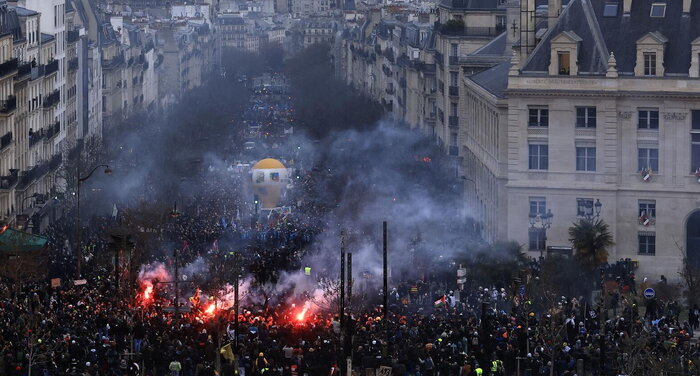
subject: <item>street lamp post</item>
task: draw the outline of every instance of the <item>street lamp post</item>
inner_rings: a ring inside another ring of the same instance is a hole
[[[591,200],[579,200],[578,205],[578,212],[588,221],[592,221],[599,218],[602,210],[602,204],[599,199],[596,199],[595,203]]]
[[[80,278],[81,274],[82,248],[81,242],[82,232],[81,220],[80,203],[80,192],[81,184],[90,178],[99,167],[104,167],[104,173],[108,175],[112,173],[111,169],[108,165],[104,164],[99,164],[91,169],[89,173],[82,177],[80,175],[80,170],[78,167],[78,174],[76,194],[76,198],[77,202],[76,206],[77,212],[76,224],[77,230],[76,253],[76,279]]]
[[[35,193],[30,196],[25,197],[21,202],[21,212],[25,211],[24,210],[24,204],[26,200],[33,198],[39,197],[40,195],[39,193]]]
[[[532,212],[528,214],[530,224],[532,229],[536,230],[542,234],[542,238],[546,243],[546,233],[547,229],[551,228],[553,214],[549,208],[546,213],[541,213],[539,214]],[[538,247],[540,251],[540,259],[543,259],[544,246],[538,243]]]

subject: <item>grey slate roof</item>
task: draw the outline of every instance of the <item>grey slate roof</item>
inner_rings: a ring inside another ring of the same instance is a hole
[[[682,15],[682,0],[666,0],[666,12],[663,18],[650,18],[651,3],[665,2],[661,0],[633,0],[630,13],[624,15],[621,0],[616,17],[603,17],[604,4],[612,0],[571,0],[569,5],[562,13],[556,25],[544,37],[524,66],[522,71],[547,71],[550,58],[550,40],[564,31],[572,31],[582,39],[579,49],[579,72],[605,74],[607,67],[607,58],[610,52],[614,52],[617,62],[617,68],[620,73],[632,73],[636,62],[636,42],[646,34],[657,32],[667,38],[664,56],[664,66],[667,74],[688,74],[690,64],[691,42],[700,36],[700,1],[693,1],[689,14]]]
[[[481,56],[504,55],[507,37],[507,32],[504,32],[483,46],[471,53],[470,55]]]
[[[49,34],[45,33],[41,33],[41,42],[42,44],[47,43],[54,40],[55,39],[54,35]]]
[[[22,17],[26,17],[31,16],[38,15],[39,13],[33,10],[28,9],[23,7],[16,7],[15,10],[18,16]]]
[[[19,19],[15,10],[8,7],[7,3],[3,1],[0,1],[0,35],[4,35],[11,34],[16,42],[17,41],[23,39],[23,36]]]
[[[508,85],[508,75],[511,65],[510,61],[504,61],[490,68],[470,76],[469,79],[496,96],[501,98],[505,97],[505,92]]]

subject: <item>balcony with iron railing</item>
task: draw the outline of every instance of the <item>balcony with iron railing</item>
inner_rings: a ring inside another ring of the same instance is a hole
[[[35,132],[30,132],[28,136],[29,146],[30,148],[41,141],[44,137],[46,133],[42,130],[39,131]]]
[[[22,64],[18,66],[17,79],[23,78],[29,76],[31,73],[32,68],[32,64],[29,62]]]
[[[60,91],[55,89],[52,93],[44,97],[43,102],[43,108],[48,109],[56,105],[57,105],[60,100]]]
[[[454,66],[452,65],[457,65],[459,62],[459,57],[457,56],[449,56],[449,65]]]
[[[434,58],[436,63],[442,66],[443,64],[444,66],[444,55],[438,51],[435,51],[435,53]]]
[[[77,70],[79,66],[79,64],[78,57],[73,57],[75,58],[70,59],[68,63],[68,70],[72,72]]]
[[[78,41],[80,37],[79,32],[79,30],[71,30],[66,33],[66,42],[69,43],[74,43]]]
[[[39,178],[45,175],[49,170],[49,164],[46,160],[37,164],[29,170],[24,173],[20,178],[16,189],[24,190],[28,186]]]
[[[18,68],[18,60],[17,58],[13,58],[1,64],[0,65],[0,77],[4,77],[8,75],[12,74],[16,72]]]
[[[11,131],[0,137],[0,150],[3,150],[7,148],[12,142],[13,136]]]
[[[10,189],[14,186],[15,186],[18,181],[18,170],[16,169],[11,169],[10,171],[10,175],[2,176],[0,176],[0,189]]]
[[[125,61],[124,57],[121,54],[110,59],[104,61],[102,65],[104,70],[105,69],[110,69],[115,68],[122,65]]]
[[[452,28],[448,28],[442,27],[438,30],[440,34],[446,36],[473,37],[494,37],[499,35],[503,33],[506,29],[505,25],[498,25],[495,27],[474,27]]]
[[[54,155],[49,162],[49,169],[52,171],[57,169],[61,165],[62,161],[62,154],[60,153]]]
[[[44,75],[47,76],[57,72],[59,67],[58,60],[53,60],[47,64],[46,65],[44,71]]]
[[[45,137],[45,141],[48,141],[52,139],[55,135],[54,128],[51,126],[44,131]]]
[[[10,95],[12,96],[8,96],[6,100],[4,100],[0,101],[0,115],[8,115],[15,111],[17,106],[17,101],[15,95]]]

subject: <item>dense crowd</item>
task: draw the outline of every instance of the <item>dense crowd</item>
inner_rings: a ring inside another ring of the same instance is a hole
[[[424,376],[661,374],[698,374],[699,350],[692,338],[700,317],[698,306],[684,307],[674,300],[644,299],[628,266],[613,265],[607,270],[614,287],[606,290],[604,305],[579,297],[544,298],[535,285],[528,293],[506,285],[480,287],[474,280],[462,287],[426,276],[420,279],[392,277],[387,307],[382,307],[382,291],[369,285],[357,289],[343,316],[336,310],[333,295],[313,304],[310,290],[297,294],[264,291],[264,282],[274,282],[280,271],[298,269],[304,252],[325,227],[315,219],[334,208],[315,190],[330,173],[323,169],[296,169],[293,179],[304,195],[290,198],[294,211],[253,218],[255,204],[242,191],[247,174],[226,168],[227,185],[201,183],[200,190],[171,207],[158,221],[144,222],[141,208],[126,208],[108,216],[92,216],[82,234],[84,284],[71,285],[75,253],[71,246],[74,233],[72,223],[58,222],[47,229],[51,277],[63,277],[64,283],[55,287],[44,281],[17,286],[8,281],[0,282],[0,376],[53,375],[110,376],[212,376],[294,376],[339,375],[349,363],[356,375],[390,366],[392,374]],[[156,287],[148,300],[137,283],[125,294],[117,290],[111,264],[100,258],[110,250],[109,230],[115,227],[136,228],[151,251],[141,263],[164,262],[171,274],[176,263],[183,268],[204,255],[208,261],[205,274],[219,274],[231,281],[232,274],[222,269],[232,248],[242,255],[243,266],[258,284],[248,288],[247,294],[265,295],[263,299],[244,299],[238,317],[231,305],[207,311],[212,303],[184,297],[183,309],[173,298],[172,288]],[[284,95],[258,91],[245,114],[243,126],[255,128],[255,137],[265,138],[285,132],[287,127],[272,128],[270,124],[291,124],[293,111]],[[528,274],[538,276],[540,264],[532,260]],[[145,189],[139,202],[154,200]]]

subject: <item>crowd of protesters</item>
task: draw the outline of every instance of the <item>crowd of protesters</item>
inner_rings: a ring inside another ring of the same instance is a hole
[[[265,296],[264,301],[243,300],[238,317],[230,306],[207,310],[212,303],[192,299],[180,309],[168,289],[157,287],[148,300],[138,284],[126,295],[115,293],[116,277],[110,272],[113,267],[99,258],[110,248],[107,232],[114,226],[136,228],[152,237],[146,241],[157,245],[143,262],[159,261],[184,266],[206,254],[210,271],[227,262],[224,243],[242,245],[245,269],[261,284],[274,280],[276,270],[298,268],[305,246],[312,243],[323,227],[312,219],[315,213],[328,212],[333,204],[319,200],[299,200],[295,210],[306,215],[279,213],[250,220],[255,204],[243,194],[231,194],[231,187],[241,187],[248,174],[229,171],[229,185],[202,184],[202,190],[168,209],[167,220],[152,225],[139,221],[138,211],[121,210],[112,216],[92,217],[82,236],[84,264],[80,284],[71,284],[74,273],[73,227],[64,221],[53,224],[44,233],[49,238],[50,277],[61,277],[64,282],[54,285],[44,281],[16,286],[8,279],[0,283],[0,376],[97,376],[215,376],[295,376],[338,375],[350,365],[354,375],[389,369],[393,375],[454,376],[662,374],[690,375],[699,373],[700,350],[692,337],[700,319],[698,306],[684,307],[677,301],[642,297],[629,268],[610,267],[614,288],[606,289],[605,304],[579,297],[559,297],[547,300],[535,285],[530,292],[508,284],[480,286],[476,280],[459,286],[425,277],[409,279],[392,278],[385,308],[382,291],[371,286],[359,289],[348,300],[346,314],[340,315],[333,300],[307,307],[310,292],[292,296]],[[258,89],[246,117],[261,138],[286,131],[286,126],[276,130],[268,126],[292,112],[282,94]],[[318,169],[296,172],[301,190],[312,190],[328,171]],[[537,277],[539,262],[532,261],[528,275]],[[251,287],[247,294],[264,293]]]

